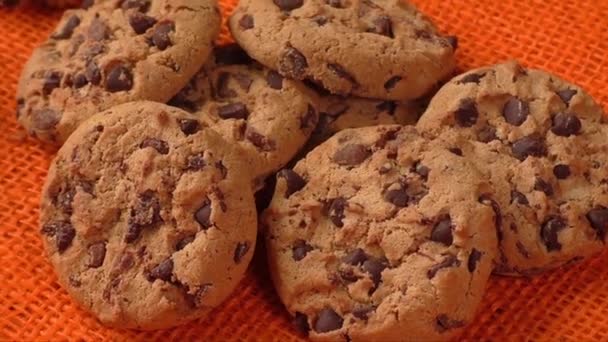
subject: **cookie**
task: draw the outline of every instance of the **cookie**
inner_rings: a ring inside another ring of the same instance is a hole
[[[495,272],[505,274],[531,275],[572,262],[597,253],[605,247],[608,224],[608,145],[606,138],[608,131],[601,107],[581,88],[543,71],[524,68],[514,61],[503,64],[474,70],[456,78],[443,87],[433,99],[418,123],[418,128],[432,136],[439,136],[457,146],[464,140],[472,141],[469,149],[462,147],[465,156],[470,155],[491,182],[496,194],[494,205],[501,218],[501,255]]]
[[[484,292],[497,248],[494,213],[491,207],[478,199],[492,196],[481,177],[468,161],[446,147],[421,137],[412,126],[389,125],[346,130],[339,132],[313,151],[292,170],[285,169],[278,173],[276,190],[270,207],[265,211],[262,219],[271,274],[279,296],[294,319],[297,328],[306,333],[314,340],[363,341],[447,340],[457,335],[462,327],[471,321]]]
[[[201,70],[183,90],[168,103],[187,110],[218,132],[227,140],[235,143],[246,151],[250,159],[250,164],[256,177],[256,184],[260,184],[268,175],[275,172],[285,165],[306,143],[318,121],[317,97],[315,93],[299,82],[283,78],[277,73],[252,62],[244,52],[234,45],[215,49],[215,60]]]
[[[47,252],[61,283],[78,303],[91,312],[103,323],[111,326],[147,330],[165,328],[199,318],[221,303],[231,292],[242,278],[252,257],[256,241],[257,221],[253,196],[249,186],[250,178],[241,152],[187,113],[175,108],[152,102],[136,102],[117,106],[91,118],[81,125],[61,148],[50,169],[41,200],[40,225]]]
[[[454,57],[457,41],[455,37],[443,37],[438,34],[433,24],[411,5],[401,0],[337,0],[333,1],[319,0],[242,0],[229,21],[231,31],[236,41],[255,59],[286,77],[301,80],[307,79],[320,84],[334,94],[393,100],[405,100],[418,98],[431,89],[434,84],[451,74],[455,64]]]
[[[139,100],[166,102],[181,89],[206,61],[211,50],[212,43],[219,31],[220,16],[216,1],[212,0],[195,1],[191,0],[170,1],[166,0],[90,0],[83,2],[82,9],[66,11],[56,30],[47,41],[37,48],[23,70],[17,93],[17,118],[29,133],[43,140],[61,143],[85,120],[94,114],[118,104]]]
[[[6,6],[7,7],[11,7],[15,6],[33,3],[37,5],[42,5],[47,6],[53,8],[63,8],[75,6],[79,5],[82,2],[78,0],[45,0],[31,1],[9,0],[0,0],[0,7]]]

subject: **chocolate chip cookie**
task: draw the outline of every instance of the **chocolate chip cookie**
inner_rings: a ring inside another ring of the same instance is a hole
[[[400,0],[242,0],[229,21],[231,31],[237,42],[255,59],[286,77],[300,80],[307,79],[316,82],[335,94],[394,100],[404,100],[418,98],[430,90],[435,83],[450,75],[454,67],[454,54],[457,44],[456,37],[443,37],[438,34],[433,24],[411,5]]]
[[[283,167],[306,143],[318,122],[317,95],[298,81],[285,79],[277,73],[252,62],[244,52],[236,44],[214,49],[215,60],[204,67],[178,95],[173,98],[169,103],[189,111],[218,132],[228,141],[235,142],[246,151],[250,159],[250,164],[259,184],[267,176]]]
[[[492,184],[497,196],[490,203],[495,209],[500,218],[501,257],[496,268],[496,273],[529,275],[566,264],[597,253],[605,247],[608,224],[608,129],[601,107],[581,88],[543,71],[524,68],[514,61],[471,71],[456,78],[443,87],[433,99],[418,123],[419,129],[433,136],[440,136],[457,146],[463,140],[473,141],[462,148],[465,157],[470,154]]]
[[[62,284],[76,301],[107,325],[144,330],[165,328],[200,317],[221,303],[233,290],[245,273],[255,248],[257,224],[253,195],[250,189],[250,177],[241,152],[187,113],[175,108],[152,102],[136,102],[117,106],[91,118],[81,125],[61,148],[50,169],[42,197],[40,225],[47,252]]]
[[[17,93],[17,120],[33,135],[44,140],[61,143],[87,118],[114,105],[137,100],[167,101],[181,89],[206,61],[211,50],[211,44],[219,32],[220,16],[215,0],[194,1],[190,0],[89,0],[83,2],[82,9],[66,11],[56,30],[45,43],[36,49],[23,71]]]
[[[269,266],[278,294],[291,314],[297,327],[315,340],[368,341],[447,340],[455,336],[461,328],[471,321],[485,289],[497,248],[494,213],[491,207],[479,199],[493,196],[469,162],[450,147],[422,138],[412,126],[391,125],[343,130],[310,153],[291,170],[285,169],[278,173],[274,199],[262,218],[268,253]]]

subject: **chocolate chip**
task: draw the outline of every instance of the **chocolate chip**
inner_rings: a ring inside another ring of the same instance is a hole
[[[530,112],[528,103],[516,97],[511,97],[505,104],[502,111],[503,116],[508,123],[514,126],[521,126],[526,120]]]
[[[42,131],[51,129],[55,127],[59,122],[61,117],[59,113],[53,109],[47,108],[42,109],[33,111],[31,116],[33,128],[37,130],[42,130]]]
[[[384,86],[385,90],[389,91],[393,89],[403,78],[400,76],[393,76],[384,83]]]
[[[459,105],[459,108],[454,112],[454,116],[456,121],[459,126],[464,127],[472,127],[477,121],[479,114],[475,101],[472,99],[468,98],[462,100]]]
[[[74,76],[73,83],[73,85],[75,89],[79,89],[87,85],[89,81],[88,80],[85,74],[76,74],[78,75]]]
[[[362,264],[369,258],[368,256],[363,249],[359,248],[356,248],[345,256],[343,257],[342,261],[347,264],[355,266]]]
[[[579,133],[582,127],[581,121],[573,114],[567,113],[557,113],[553,118],[553,125],[551,131],[555,134],[559,136],[570,137],[568,136],[580,134]]]
[[[512,150],[513,156],[523,162],[528,156],[541,157],[546,156],[547,150],[544,140],[539,136],[535,135],[531,135],[519,139],[515,141],[512,145]]]
[[[454,36],[447,36],[445,38],[447,42],[452,48],[454,51],[457,50],[458,46],[458,37]]]
[[[355,308],[352,312],[353,316],[361,320],[368,320],[369,317],[371,313],[373,313],[376,309],[375,307],[370,305],[371,306],[362,306]]]
[[[307,335],[310,330],[310,327],[308,321],[308,317],[304,314],[296,311],[293,323],[298,331],[306,335]]]
[[[453,230],[451,218],[449,215],[442,215],[434,226],[431,233],[431,240],[437,242],[441,243],[449,247],[453,242],[453,235],[452,228]]]
[[[272,70],[268,72],[266,79],[267,84],[273,89],[277,90],[281,90],[283,86],[283,77],[275,71]]]
[[[231,43],[233,44],[229,44],[217,47],[213,51],[216,63],[220,65],[243,65],[250,64],[252,61],[251,57],[236,43]]]
[[[284,75],[290,78],[297,79],[303,79],[308,65],[306,57],[299,51],[291,46],[287,46],[280,60],[279,65],[279,72]]]
[[[542,224],[541,231],[541,237],[545,244],[549,252],[554,251],[560,251],[562,246],[560,242],[559,243],[558,234],[559,232],[567,227],[567,223],[562,217],[556,216],[552,216]]]
[[[128,222],[128,229],[125,238],[125,243],[131,243],[138,239],[144,227],[145,228],[150,227],[162,221],[160,214],[160,202],[153,190],[147,190],[139,195],[136,204],[130,211],[130,216]]]
[[[314,249],[314,248],[303,240],[299,239],[297,240],[296,240],[292,248],[292,257],[294,261],[299,261],[305,258],[305,257],[308,253]]]
[[[371,258],[363,262],[362,266],[362,270],[370,275],[375,287],[377,288],[382,278],[382,271],[387,268],[387,264],[385,260],[381,259]]]
[[[327,215],[335,226],[340,227],[340,228],[344,226],[343,221],[345,217],[344,212],[345,208],[348,204],[346,200],[342,196],[334,199],[330,200],[327,212]]]
[[[90,40],[97,41],[103,41],[109,37],[109,28],[100,18],[96,18],[92,20],[87,32],[87,35]]]
[[[547,196],[551,196],[555,193],[554,192],[552,185],[544,180],[540,178],[536,178],[534,186],[534,190],[544,192]]]
[[[94,5],[95,1],[96,0],[84,0],[83,2],[82,0],[81,8],[83,9],[87,9]]]
[[[145,33],[149,29],[155,25],[157,21],[155,18],[148,16],[139,12],[134,12],[129,17],[129,23],[132,28],[136,34],[140,35]]]
[[[461,84],[474,83],[479,84],[481,79],[487,75],[484,73],[480,74],[472,73],[473,74],[468,74],[461,78],[461,79],[457,82]]]
[[[101,81],[101,73],[96,63],[95,62],[91,62],[87,64],[85,71],[85,75],[87,79],[90,83],[94,85],[98,85]]]
[[[233,259],[236,264],[240,263],[243,257],[246,255],[250,248],[250,246],[249,242],[239,242],[236,247],[234,253],[234,255]]]
[[[328,69],[332,72],[337,76],[349,82],[355,87],[359,84],[355,78],[342,66],[338,64],[333,63],[333,64],[329,63],[331,64],[327,64]]]
[[[312,106],[313,105],[308,104],[306,113],[301,117],[300,118],[300,129],[302,130],[306,130],[315,127],[317,123],[318,119],[316,111]]]
[[[164,21],[157,24],[153,31],[151,41],[159,50],[163,51],[173,44],[169,34],[175,30],[175,24],[171,21]]]
[[[398,189],[395,189],[386,191],[384,194],[384,200],[398,207],[404,208],[408,205],[409,197],[406,191],[406,189],[402,188]]]
[[[236,102],[218,107],[218,116],[223,119],[241,119],[246,120],[249,115],[249,112],[247,108],[244,104],[240,102]]]
[[[192,155],[188,157],[187,166],[187,170],[197,171],[203,169],[206,165],[206,163],[204,159],[203,153],[199,153],[199,154]]]
[[[55,222],[44,225],[41,230],[43,234],[50,236],[54,236],[55,240],[55,244],[57,249],[60,254],[62,253],[70,247],[74,238],[76,234],[75,230],[71,223],[66,221],[67,222]]]
[[[559,164],[553,168],[553,174],[554,174],[556,178],[561,180],[566,179],[571,175],[571,171],[569,165]]]
[[[102,266],[105,258],[106,252],[106,242],[99,242],[94,244],[93,244],[88,247],[88,253],[89,257],[88,266],[90,268],[97,268]]]
[[[336,8],[343,8],[343,5],[341,0],[326,0],[325,2],[330,6]]]
[[[452,255],[447,255],[442,261],[432,266],[428,269],[427,274],[428,279],[433,279],[440,270],[446,268],[452,267],[456,267],[460,266],[461,263],[456,256]]]
[[[154,149],[159,153],[165,155],[169,153],[169,146],[167,142],[165,141],[154,138],[147,138],[140,144],[140,148],[149,148],[149,147]]]
[[[254,20],[253,16],[249,15],[250,14],[246,14],[242,16],[238,23],[239,23],[240,28],[243,30],[248,30],[254,28]]]
[[[436,328],[438,332],[443,333],[447,331],[448,330],[459,328],[465,326],[466,322],[459,320],[450,319],[447,315],[443,314],[441,314],[436,317]]]
[[[207,199],[204,203],[196,212],[194,216],[196,221],[200,224],[203,229],[204,230],[205,230],[209,229],[212,225],[211,219],[211,215],[212,211],[211,202]]]
[[[494,140],[498,139],[496,135],[496,130],[494,127],[488,126],[483,126],[485,127],[481,128],[477,135],[478,141],[485,143],[488,143]]]
[[[259,149],[266,152],[275,150],[276,144],[274,141],[259,133],[256,130],[249,126],[247,126],[245,134],[246,139]]]
[[[246,74],[240,73],[238,73],[234,75],[234,77],[241,89],[246,92],[249,92],[252,82],[253,84],[253,79]]]
[[[167,282],[171,280],[173,272],[174,264],[172,260],[169,258],[163,261],[150,270],[148,280],[153,281],[159,279]]]
[[[179,251],[183,249],[189,244],[193,242],[197,236],[194,234],[185,237],[178,241],[175,247],[175,251]]]
[[[230,78],[231,78],[231,74],[227,72],[220,72],[217,78],[216,87],[218,96],[221,98],[231,98],[237,96],[236,92],[228,87],[228,83]]]
[[[469,272],[472,273],[476,270],[477,265],[480,260],[482,256],[481,252],[474,248],[473,248],[469,256],[468,262],[467,264]]]
[[[52,34],[52,38],[60,40],[67,39],[71,37],[74,31],[74,29],[80,25],[81,21],[79,17],[75,15],[71,15],[60,30],[53,35]]]
[[[147,12],[149,8],[150,4],[150,1],[146,0],[125,0],[121,2],[121,7],[123,10],[134,9],[140,12]]]
[[[190,135],[194,134],[200,130],[200,124],[197,120],[193,119],[178,119],[178,123],[181,131],[186,135]]]
[[[72,205],[73,199],[76,193],[76,189],[72,187],[68,187],[64,189],[61,189],[54,199],[54,203],[57,207],[61,208],[63,212],[69,215],[72,214]]]
[[[502,212],[500,206],[497,201],[492,198],[490,194],[482,194],[479,198],[479,202],[486,205],[490,205],[494,213],[494,220],[495,228],[497,232],[499,241],[502,241]]]
[[[590,223],[592,227],[596,232],[598,240],[605,241],[606,233],[608,229],[608,208],[601,206],[597,206],[588,212],[586,216],[587,219]]]
[[[338,164],[344,166],[352,166],[360,164],[366,160],[367,158],[371,156],[371,151],[363,145],[359,144],[350,144],[343,147],[336,152],[333,156],[333,161]]]
[[[221,174],[223,179],[225,179],[228,173],[228,171],[226,167],[224,166],[222,161],[221,160],[215,163],[216,170],[217,169],[219,170]]]
[[[577,91],[578,90],[566,88],[568,89],[561,90],[556,92],[556,93],[560,98],[566,105],[569,105],[572,98],[577,94]]]
[[[390,115],[394,115],[397,108],[397,105],[395,101],[385,101],[376,105],[377,110],[382,111],[380,112],[385,112]]]
[[[300,7],[303,5],[303,0],[273,0],[274,4],[279,7],[282,11],[291,11]]]
[[[418,162],[415,162],[413,168],[412,166],[412,171],[418,174],[423,180],[427,180],[430,173],[430,169],[422,164],[420,161],[416,161]]]
[[[512,190],[511,193],[511,203],[525,205],[529,205],[529,201],[528,200],[524,194],[518,191],[514,190]]]
[[[448,148],[449,151],[454,154],[458,156],[463,156],[463,152],[460,148],[456,147],[452,147],[454,148]]]
[[[43,95],[47,96],[51,94],[53,90],[59,87],[60,87],[62,76],[63,78],[63,73],[61,72],[55,71],[52,71],[45,73],[42,90]]]
[[[127,91],[133,88],[133,76],[130,69],[126,66],[121,64],[115,64],[109,71],[106,77],[105,88],[110,92],[114,92]]]
[[[378,17],[373,20],[373,26],[370,31],[374,33],[386,36],[391,38],[395,38],[394,37],[392,26],[392,21],[390,17],[386,15],[383,15]]]
[[[318,333],[324,333],[340,329],[343,324],[343,318],[336,313],[333,309],[329,308],[325,308],[320,311],[316,321],[314,325],[314,330]]]
[[[298,174],[294,171],[290,169],[282,169],[277,175],[278,178],[282,178],[286,181],[287,188],[284,195],[285,198],[289,198],[292,194],[302,189],[306,185],[306,181]]]

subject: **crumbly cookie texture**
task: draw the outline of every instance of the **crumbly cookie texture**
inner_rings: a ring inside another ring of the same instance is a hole
[[[257,219],[247,166],[242,163],[242,153],[186,112],[161,104],[149,102],[137,102],[116,106],[89,119],[77,129],[60,150],[50,169],[42,197],[40,224],[46,249],[61,282],[75,300],[105,324],[116,327],[148,330],[166,328],[198,318],[220,304],[232,291],[243,276],[251,259],[256,243]]]
[[[262,218],[271,274],[280,298],[293,316],[296,326],[316,341],[370,341],[447,340],[457,335],[462,327],[472,320],[485,289],[497,248],[494,213],[491,206],[481,199],[491,198],[492,194],[480,175],[458,151],[421,137],[412,126],[389,125],[345,130],[338,133],[313,151],[292,170],[285,169],[278,173],[274,199]]]
[[[41,5],[47,6],[53,8],[61,8],[74,7],[79,5],[83,1],[77,0],[0,0],[0,7],[6,6],[7,7],[11,7],[21,5],[26,5],[31,3]]]
[[[335,94],[394,100],[405,100],[418,98],[431,89],[434,84],[449,76],[455,65],[454,54],[457,44],[455,37],[443,37],[438,34],[433,24],[411,5],[401,0],[338,0],[334,1],[318,0],[242,0],[229,21],[231,31],[237,42],[256,60],[289,78],[314,81]]]
[[[84,1],[81,9],[66,11],[56,30],[47,41],[37,48],[23,70],[17,93],[17,120],[33,135],[43,140],[61,143],[87,118],[114,105],[137,100],[147,100],[165,102],[178,92],[200,68],[209,56],[212,44],[219,31],[220,15],[216,0],[176,0],[92,0]]]
[[[318,118],[318,98],[316,94],[298,81],[285,79],[280,75],[255,63],[235,44],[216,48],[214,52],[214,60],[207,64],[169,103],[189,111],[218,132],[227,140],[235,143],[247,152],[256,184],[261,184],[266,177],[283,167],[304,146],[317,124]]]
[[[443,87],[433,99],[418,123],[418,128],[432,136],[439,136],[457,146],[462,143],[463,154],[475,160],[495,189],[496,195],[492,204],[500,218],[501,257],[496,266],[496,273],[520,275],[530,275],[569,263],[597,253],[605,247],[608,224],[608,130],[602,109],[583,89],[540,70],[525,69],[514,61],[471,71],[456,78]]]

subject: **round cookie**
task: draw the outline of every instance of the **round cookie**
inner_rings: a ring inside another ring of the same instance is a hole
[[[277,73],[264,68],[250,61],[245,53],[234,45],[215,49],[215,61],[203,67],[187,86],[171,100],[170,104],[187,110],[221,134],[226,140],[235,142],[248,153],[256,184],[285,165],[307,142],[318,121],[317,98],[316,93],[297,81],[285,79]]]
[[[211,50],[212,43],[219,31],[220,15],[215,0],[196,1],[192,0],[92,0],[84,1],[82,9],[66,11],[56,30],[45,43],[36,49],[22,72],[17,93],[17,118],[30,134],[47,141],[62,143],[87,118],[114,105],[139,100],[166,102],[183,87],[205,62]]]
[[[236,286],[244,275],[252,256],[256,244],[257,221],[249,174],[241,152],[187,113],[175,108],[152,102],[135,102],[114,107],[89,119],[74,132],[60,150],[49,171],[42,198],[40,224],[46,249],[61,282],[75,300],[109,326],[147,330],[166,328],[198,318],[220,304]]]
[[[279,296],[295,320],[296,326],[314,340],[361,341],[447,340],[457,335],[462,327],[471,321],[485,290],[497,248],[494,214],[492,207],[478,200],[489,195],[481,177],[467,160],[444,147],[421,137],[412,126],[389,125],[346,130],[339,132],[313,151],[292,170],[284,169],[278,175],[274,199],[262,218],[271,274]]]
[[[347,95],[393,100],[405,100],[418,98],[430,90],[437,82],[449,76],[455,66],[454,53],[457,43],[454,37],[440,37],[433,24],[411,5],[401,0],[379,0],[375,1],[361,0],[242,0],[229,21],[231,31],[237,42],[255,59],[286,77],[301,80],[308,79],[320,84],[334,94]]]
[[[462,148],[465,156],[470,155],[491,182],[495,191],[494,206],[501,215],[501,257],[496,267],[495,273],[529,275],[569,263],[597,253],[605,247],[608,224],[608,130],[601,107],[581,88],[540,70],[524,69],[514,61],[503,64],[474,70],[453,79],[439,91],[418,123],[418,128],[432,136],[439,136],[457,146],[466,140],[473,141]]]

